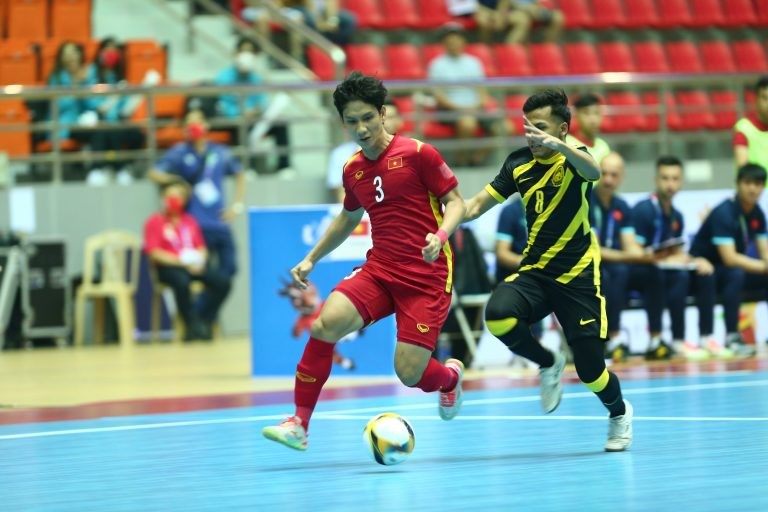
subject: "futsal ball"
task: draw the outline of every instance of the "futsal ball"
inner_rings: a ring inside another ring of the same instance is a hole
[[[373,457],[376,462],[383,465],[396,465],[406,460],[415,447],[415,440],[413,428],[405,418],[395,413],[387,412],[378,415],[369,420],[364,429],[363,438]]]

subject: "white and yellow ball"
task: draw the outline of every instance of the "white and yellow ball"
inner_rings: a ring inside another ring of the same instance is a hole
[[[378,415],[369,420],[364,429],[363,438],[373,457],[376,462],[383,465],[394,465],[403,462],[412,452],[415,446],[415,440],[413,428],[405,418],[395,413],[387,412]]]

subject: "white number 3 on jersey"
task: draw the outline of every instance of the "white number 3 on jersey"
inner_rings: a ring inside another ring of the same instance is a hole
[[[376,191],[375,200],[379,202],[383,201],[384,197],[384,192],[382,187],[383,183],[381,176],[376,176],[373,181]]]

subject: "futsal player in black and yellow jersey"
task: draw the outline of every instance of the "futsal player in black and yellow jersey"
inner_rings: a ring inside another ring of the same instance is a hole
[[[556,409],[562,396],[561,378],[565,365],[565,357],[560,353],[552,353],[534,339],[530,330],[531,325],[554,312],[561,324],[572,353],[578,376],[600,399],[610,413],[608,438],[605,451],[624,451],[630,447],[632,440],[632,407],[622,396],[618,377],[607,369],[603,358],[607,329],[605,301],[601,291],[599,243],[592,231],[589,220],[589,203],[593,185],[600,177],[599,168],[585,148],[574,148],[565,143],[571,119],[567,97],[562,90],[547,90],[530,96],[523,106],[526,146],[511,153],[492,182],[467,202],[466,221],[475,219],[516,192],[521,195],[526,213],[529,235],[520,268],[495,289],[486,307],[486,322],[489,330],[514,352],[540,365],[542,407],[548,414]]]

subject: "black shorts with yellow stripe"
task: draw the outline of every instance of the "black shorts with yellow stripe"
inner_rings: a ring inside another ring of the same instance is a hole
[[[512,274],[496,287],[494,294],[503,294],[505,307],[509,310],[510,316],[524,320],[531,326],[551,313],[555,314],[564,332],[565,337],[569,345],[576,340],[584,338],[607,339],[607,321],[604,298],[594,280],[576,279],[564,284],[536,270],[529,270]]]

